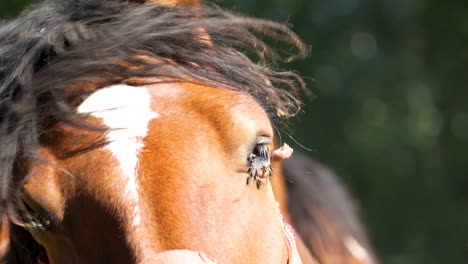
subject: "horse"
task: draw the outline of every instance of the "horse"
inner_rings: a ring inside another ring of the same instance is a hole
[[[377,256],[371,244],[366,230],[360,219],[356,203],[339,177],[324,165],[308,156],[297,152],[288,159],[280,162],[274,160],[273,165],[275,170],[272,180],[272,184],[275,196],[279,203],[281,211],[288,222],[292,224],[298,235],[298,246],[301,252],[311,253],[302,255],[303,259],[309,258],[309,263],[334,263],[357,264],[375,264],[379,263]]]
[[[197,1],[128,1],[82,0],[78,1],[47,1],[32,7],[15,20],[3,22],[0,27],[0,178],[1,252],[8,263],[300,263],[313,263],[314,257],[309,254],[310,240],[302,241],[285,222],[289,218],[305,231],[293,206],[291,216],[277,206],[281,181],[273,187],[273,181],[281,171],[276,163],[289,157],[291,151],[286,145],[274,150],[273,122],[280,123],[300,112],[299,91],[305,87],[302,79],[294,72],[275,70],[271,65],[283,57],[267,45],[259,34],[297,48],[297,56],[288,56],[287,61],[307,55],[307,47],[288,27],[274,22],[240,16],[217,8],[202,5]]]

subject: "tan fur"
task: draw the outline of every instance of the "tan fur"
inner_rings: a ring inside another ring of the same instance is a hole
[[[4,217],[0,223],[0,260],[3,260],[8,253],[10,244],[10,238],[9,240],[10,231],[8,218]]]

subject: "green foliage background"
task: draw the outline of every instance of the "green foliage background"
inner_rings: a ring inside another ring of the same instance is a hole
[[[358,202],[381,261],[390,264],[423,263],[466,263],[468,252],[468,172],[467,168],[468,130],[467,84],[468,42],[468,6],[467,1],[401,0],[218,0],[216,4],[255,16],[293,24],[295,30],[312,48],[311,57],[286,67],[297,69],[308,78],[308,85],[317,97],[313,100],[306,99],[305,113],[294,121],[295,139],[314,150],[308,153],[333,168],[348,185]],[[0,0],[0,16],[5,18],[15,16],[30,0]]]

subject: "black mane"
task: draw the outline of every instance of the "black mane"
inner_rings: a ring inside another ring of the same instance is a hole
[[[191,8],[174,8],[157,5],[141,5],[114,0],[60,0],[44,2],[32,7],[16,19],[0,23],[0,217],[5,216],[12,218],[15,214],[14,205],[18,188],[25,178],[12,175],[16,165],[23,158],[34,157],[39,144],[38,137],[41,132],[40,121],[45,111],[58,121],[75,122],[76,117],[70,102],[70,96],[85,96],[85,94],[72,95],[64,93],[66,88],[76,84],[90,82],[105,85],[123,81],[130,77],[141,77],[154,76],[189,79],[251,94],[275,118],[283,119],[298,113],[301,104],[295,96],[305,85],[295,73],[279,71],[269,68],[282,56],[269,48],[259,35],[289,44],[300,57],[307,53],[306,47],[288,27],[269,21],[244,17],[213,7]],[[135,55],[143,55],[156,60],[149,60]],[[206,41],[206,34],[210,37],[210,42]]]

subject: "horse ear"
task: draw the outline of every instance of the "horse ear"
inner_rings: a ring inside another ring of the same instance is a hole
[[[130,2],[134,2],[144,4],[157,4],[171,6],[171,7],[176,6],[190,6],[199,7],[201,4],[201,0],[127,0]]]

